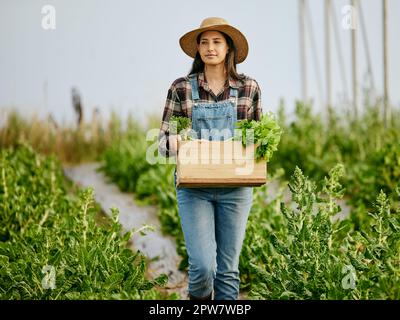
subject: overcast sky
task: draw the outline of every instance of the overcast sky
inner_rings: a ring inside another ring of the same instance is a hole
[[[129,112],[142,121],[151,113],[161,116],[168,88],[175,79],[188,73],[192,60],[180,49],[178,41],[181,35],[199,26],[204,17],[215,16],[223,17],[244,33],[248,40],[250,48],[246,61],[238,65],[238,70],[256,79],[261,86],[264,111],[276,111],[280,97],[284,98],[288,111],[293,111],[295,99],[301,98],[298,20],[298,0],[225,0],[221,1],[209,0],[197,1],[167,0],[126,1],[86,0],[45,1],[37,0],[0,0],[0,108],[4,110],[13,107],[28,115],[34,111],[43,116],[51,112],[57,121],[71,121],[74,115],[71,103],[70,88],[75,85],[81,91],[86,114],[90,115],[94,107],[99,108],[105,117],[114,109],[124,118]],[[309,39],[307,44],[308,56],[308,80],[309,94],[316,99],[315,110],[319,109],[324,97],[324,21],[323,0],[308,0],[314,29],[322,85],[315,74],[316,62]],[[382,0],[362,0],[366,23],[374,77],[378,93],[382,93]],[[390,97],[395,106],[400,107],[400,0],[389,0],[389,29]],[[338,34],[343,51],[346,69],[347,91],[351,95],[350,32],[341,26],[342,10],[349,0],[332,0],[338,20]],[[337,105],[345,87],[340,77],[333,33],[332,35],[333,98]],[[45,4],[55,6],[56,30],[47,30],[42,27],[42,8]],[[366,70],[366,61],[359,29],[359,76],[361,82]]]

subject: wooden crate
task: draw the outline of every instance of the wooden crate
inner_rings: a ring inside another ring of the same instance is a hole
[[[195,140],[193,141],[178,141],[177,170],[177,187],[221,187],[244,186],[260,186],[266,183],[266,174],[267,166],[265,160],[255,161],[255,145],[244,148],[240,141],[217,141]]]

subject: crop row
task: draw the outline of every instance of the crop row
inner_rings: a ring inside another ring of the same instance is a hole
[[[124,234],[118,221],[118,209],[112,209],[112,218],[100,225],[95,218],[100,209],[93,203],[93,189],[81,190],[78,195],[68,191],[69,187],[64,178],[60,163],[54,156],[46,157],[40,156],[28,145],[20,145],[14,148],[0,150],[0,299],[159,299],[164,297],[154,287],[164,285],[168,279],[164,274],[153,281],[145,278],[146,266],[145,259],[140,252],[134,252],[127,246],[133,230]]]

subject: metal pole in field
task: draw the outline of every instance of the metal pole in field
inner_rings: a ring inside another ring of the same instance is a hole
[[[331,5],[331,0],[325,0],[325,45],[326,73],[326,77],[327,103],[326,108],[327,116],[329,113],[329,109],[331,108],[332,104],[331,77],[331,58],[330,37],[330,33]]]
[[[351,33],[352,61],[352,76],[353,96],[353,100],[354,116],[356,120],[358,117],[358,91],[357,68],[357,40],[356,33],[358,26],[358,21],[356,20],[357,21],[353,21],[353,27]],[[354,15],[353,18],[357,18],[358,17],[357,12],[357,0],[351,0],[351,4],[354,11]]]
[[[372,90],[372,94],[375,94],[375,81],[373,72],[372,67],[372,65],[370,53],[370,48],[368,40],[368,37],[367,33],[365,20],[362,7],[362,2],[360,2],[359,5],[360,27],[362,34],[363,39],[364,49],[366,56],[367,66],[367,70],[369,85],[369,89]]]
[[[308,98],[307,87],[307,61],[306,57],[305,34],[305,1],[307,0],[300,0],[299,5],[299,22],[300,40],[299,45],[300,43],[300,58],[301,78],[302,96],[303,102],[307,102]]]
[[[383,12],[383,50],[384,76],[383,74],[384,80],[384,121],[385,127],[387,127],[389,123],[391,116],[391,112],[389,103],[388,80],[388,35],[387,28],[388,24],[387,17],[388,17],[387,12],[388,7],[387,6],[387,0],[383,0],[382,4]]]
[[[342,42],[340,41],[338,21],[335,9],[335,7],[332,7],[332,14],[331,18],[332,26],[331,26],[333,31],[335,43],[335,47],[337,51],[338,63],[340,67],[340,73],[344,97],[346,104],[350,103],[349,102],[348,87],[348,83],[346,75],[346,69],[343,55]]]
[[[313,62],[315,74],[317,85],[318,90],[317,91],[319,106],[323,107],[324,103],[324,93],[323,82],[320,70],[320,66],[319,62],[318,53],[315,37],[313,24],[311,12],[308,2],[305,2],[305,7],[306,12],[305,17],[306,25],[310,41],[313,58]]]

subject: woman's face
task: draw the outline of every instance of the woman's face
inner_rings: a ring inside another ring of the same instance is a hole
[[[206,31],[201,34],[199,44],[197,45],[198,51],[201,57],[202,61],[206,64],[212,65],[216,65],[224,63],[226,55],[229,50],[228,45],[222,33],[218,31]]]

